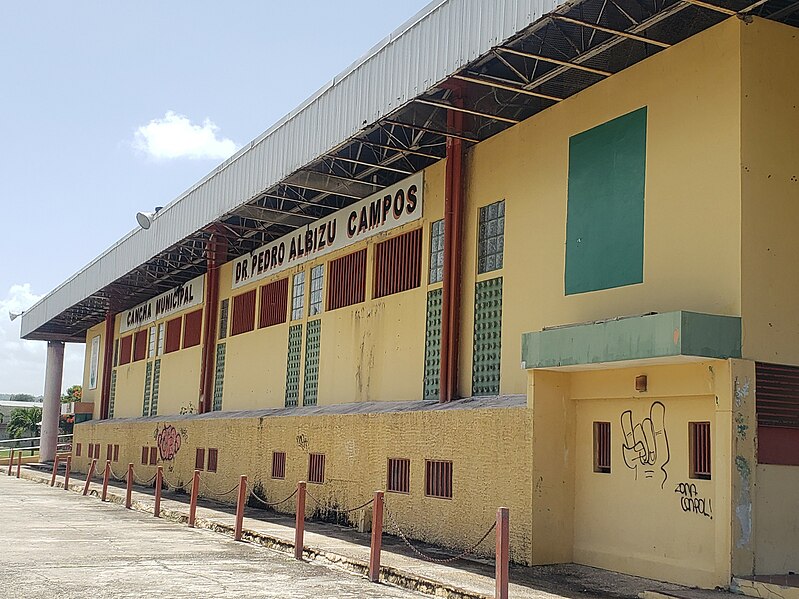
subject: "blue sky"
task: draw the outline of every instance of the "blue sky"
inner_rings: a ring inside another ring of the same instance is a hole
[[[202,177],[232,151],[256,137],[425,6],[429,0],[374,1],[360,0],[229,1],[187,0],[75,1],[0,2],[0,133],[0,202],[4,232],[0,243],[0,393],[42,393],[44,376],[44,342],[19,342],[19,321],[11,323],[6,312],[26,309],[134,227],[134,213],[168,203]],[[83,346],[70,346],[66,355],[64,387],[82,381]]]

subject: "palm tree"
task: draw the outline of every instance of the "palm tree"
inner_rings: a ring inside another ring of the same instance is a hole
[[[42,418],[42,409],[35,407],[23,408],[14,409],[11,413],[7,429],[10,438],[20,438],[26,436],[36,436],[38,432],[38,426]]]

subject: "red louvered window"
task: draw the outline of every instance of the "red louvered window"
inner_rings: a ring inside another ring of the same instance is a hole
[[[374,297],[378,298],[419,287],[421,278],[422,229],[417,229],[380,243],[376,245],[375,264]]]
[[[328,286],[327,309],[331,310],[363,302],[365,298],[366,264],[366,248],[330,262]]]
[[[452,486],[453,480],[453,465],[451,461],[427,460],[425,466],[425,495],[429,497],[451,499],[453,496],[453,490]]]
[[[108,461],[112,461],[113,457],[113,446],[109,444],[108,446],[107,444],[106,456],[106,460]]]
[[[233,297],[233,315],[231,331],[231,336],[233,336],[254,330],[255,318],[255,312],[256,292],[254,289],[238,296]]]
[[[207,454],[208,452],[207,463],[207,472],[217,472],[218,456],[218,449],[214,448],[209,448]]]
[[[155,446],[151,446],[150,449],[149,461],[149,465],[156,465],[158,456],[158,448]]]
[[[279,324],[285,323],[287,318],[288,277],[260,287],[260,302],[259,328],[263,328]]]
[[[185,315],[185,318],[183,336],[183,349],[196,346],[201,343],[203,310],[199,309]]]
[[[144,360],[145,359],[147,350],[147,336],[148,332],[146,329],[141,331],[136,332],[134,336],[133,349],[133,362]]]
[[[205,460],[205,448],[196,448],[195,469],[198,470],[204,470]]]
[[[599,473],[611,473],[611,431],[609,422],[594,422],[593,427],[594,464],[593,471]]]
[[[325,454],[311,453],[309,456],[308,483],[320,484],[324,483],[325,475]]]
[[[119,460],[119,452],[120,446],[118,445],[114,445],[113,448],[113,462],[118,462]]]
[[[147,465],[148,463],[148,459],[149,449],[147,446],[143,446],[141,452],[141,464],[143,465]]]
[[[181,316],[170,320],[166,324],[166,332],[165,353],[177,352],[180,348],[182,321]]]
[[[119,364],[122,365],[130,363],[131,359],[132,351],[132,342],[133,338],[131,334],[120,339]]]
[[[710,422],[689,422],[689,434],[690,478],[711,480],[711,445]]]
[[[410,459],[402,458],[389,458],[387,470],[387,491],[401,493],[410,493]]]
[[[286,457],[286,452],[273,452],[272,467],[272,472],[271,477],[274,479],[285,479]]]
[[[80,457],[81,455],[82,448],[81,443],[77,443],[76,446],[75,453],[76,457]]]

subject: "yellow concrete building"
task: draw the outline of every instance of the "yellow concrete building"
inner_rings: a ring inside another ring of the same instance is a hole
[[[168,485],[181,486],[200,468],[210,498],[247,474],[260,496],[274,501],[305,479],[322,505],[308,503],[307,516],[323,518],[364,501],[374,489],[387,489],[386,507],[409,537],[455,548],[468,547],[490,526],[499,505],[511,508],[511,559],[522,564],[573,562],[689,585],[729,587],[737,579],[799,570],[799,515],[784,499],[799,492],[799,321],[793,308],[799,285],[790,270],[799,255],[799,69],[796,12],[782,2],[713,4],[682,2],[622,21],[596,10],[593,0],[546,8],[543,3],[501,25],[482,22],[463,0],[449,0],[426,11],[313,99],[155,216],[123,242],[134,257],[105,280],[89,267],[81,276],[98,278],[73,298],[61,287],[34,308],[22,335],[56,342],[86,339],[85,402],[93,403],[94,418],[75,427],[73,467],[85,472],[92,458],[110,459],[119,473],[130,462],[145,480],[162,464]],[[450,43],[456,14],[489,31],[464,41],[472,53],[455,66],[432,64],[399,105],[357,87],[388,64],[414,64]],[[356,98],[366,98],[352,133],[340,139],[321,131],[312,141],[292,129]],[[579,53],[561,37],[582,29],[595,32]],[[271,168],[284,173],[269,186],[260,177]],[[167,271],[150,287],[141,274]],[[484,3],[499,15],[510,2]],[[69,312],[92,304],[79,320]],[[238,203],[223,206],[224,192]]]

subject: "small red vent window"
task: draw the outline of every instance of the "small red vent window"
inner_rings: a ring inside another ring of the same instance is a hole
[[[195,469],[198,470],[204,470],[205,460],[205,448],[196,448]]]
[[[141,331],[136,332],[134,336],[133,349],[133,362],[145,359],[147,351],[147,336],[148,332],[146,329]]]
[[[180,348],[182,321],[181,316],[170,320],[166,324],[166,332],[165,353],[177,352]]]
[[[141,464],[143,465],[147,465],[148,463],[148,459],[149,449],[147,446],[143,446],[141,452]]]
[[[249,291],[233,298],[233,315],[231,331],[232,336],[248,332],[254,330],[255,316],[255,312],[256,290]]]
[[[594,472],[601,473],[611,473],[611,431],[609,422],[593,422],[593,445],[594,449],[593,468]]]
[[[113,462],[118,462],[119,460],[119,450],[120,446],[118,445],[114,445],[113,448]]]
[[[375,264],[374,297],[378,298],[419,287],[421,278],[421,263],[422,229],[417,229],[383,242],[376,245]]]
[[[279,324],[285,323],[287,318],[288,277],[271,283],[261,287],[260,302],[259,328],[263,328]]]
[[[109,444],[108,446],[107,444],[106,456],[106,460],[108,461],[112,461],[113,457],[113,446]]]
[[[453,495],[453,490],[452,486],[453,480],[453,465],[451,461],[426,460],[425,471],[425,495],[429,497],[452,499]]]
[[[410,489],[410,459],[400,458],[389,458],[387,470],[387,491],[401,493],[409,493]]]
[[[150,447],[149,461],[149,465],[155,465],[157,464],[158,454],[158,448],[155,446]]]
[[[271,477],[274,479],[285,479],[286,456],[286,452],[279,452],[275,451],[277,452],[273,452],[272,467],[272,472]]]
[[[711,445],[710,422],[689,422],[689,436],[690,478],[702,479],[711,480]]]
[[[218,449],[214,448],[208,448],[207,467],[207,472],[217,472],[218,456]]]
[[[190,313],[186,314],[185,319],[183,337],[183,349],[196,346],[201,343],[203,310],[199,309]]]
[[[119,364],[122,365],[130,363],[131,359],[132,351],[132,335],[128,335],[120,339]]]
[[[365,298],[366,260],[366,249],[358,251],[330,262],[327,307],[331,310],[363,302]]]
[[[76,457],[80,457],[81,455],[82,448],[81,443],[77,443],[76,446],[75,453]]]
[[[325,475],[325,454],[311,453],[309,457],[308,483],[320,484],[324,483]]]

